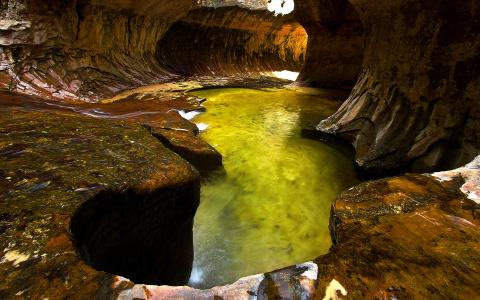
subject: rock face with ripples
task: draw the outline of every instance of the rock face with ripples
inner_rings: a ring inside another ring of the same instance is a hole
[[[15,22],[26,25],[13,28],[0,27],[0,55],[2,62],[0,69],[0,86],[11,90],[49,98],[94,100],[111,94],[116,91],[172,77],[173,76],[161,68],[154,57],[155,50],[158,41],[171,23],[188,11],[192,1],[176,1],[176,5],[154,5],[153,1],[144,1],[134,8],[129,1],[56,1],[17,0],[8,2],[0,13],[3,22]],[[162,18],[154,18],[155,13],[162,14]]]
[[[374,173],[405,170],[428,171],[459,166],[471,160],[479,148],[478,108],[479,72],[478,68],[479,32],[477,24],[480,9],[473,0],[460,5],[451,1],[430,1],[419,3],[409,0],[400,0],[377,3],[367,0],[336,1],[324,0],[297,1],[294,15],[277,16],[266,10],[268,4],[264,1],[231,1],[227,3],[215,1],[144,1],[137,3],[126,1],[66,1],[11,0],[2,2],[0,30],[0,88],[37,95],[47,98],[97,100],[125,89],[176,78],[180,75],[213,75],[246,76],[263,71],[288,68],[298,71],[305,62],[298,80],[299,84],[331,87],[350,85],[359,77],[352,94],[339,111],[319,125],[319,130],[337,135],[349,141],[357,150],[357,162],[363,168]],[[309,37],[307,48],[305,44],[306,33]]]
[[[366,0],[351,0],[358,13],[366,31],[367,40],[361,75],[349,98],[337,112],[318,126],[319,130],[337,135],[350,141],[357,151],[357,163],[364,169],[377,173],[392,170],[399,171],[406,168],[417,171],[425,171],[457,167],[470,161],[480,150],[480,93],[480,56],[480,28],[478,24],[480,9],[476,1],[465,1],[461,3],[453,1],[415,1],[403,0],[375,2]]]
[[[247,73],[253,73],[284,70],[299,71],[303,65],[307,42],[307,35],[304,29],[292,15],[284,16],[275,16],[270,12],[263,10],[253,11],[236,7],[223,7],[218,9],[208,8],[202,8],[193,10],[185,17],[172,25],[159,44],[157,51],[157,56],[161,64],[174,73],[185,75],[201,74],[222,76],[229,75],[241,75]]]
[[[148,84],[175,79],[180,75],[243,75],[287,68],[295,70],[300,69],[304,58],[306,39],[305,31],[293,17],[275,17],[273,13],[266,10],[252,11],[238,7],[223,8],[217,12],[193,0],[165,1],[109,1],[12,0],[2,2],[0,30],[0,88],[23,93],[58,99],[76,99],[92,101],[111,96],[119,91]],[[266,4],[262,2],[260,6],[266,8]],[[217,53],[212,57],[212,49]]]

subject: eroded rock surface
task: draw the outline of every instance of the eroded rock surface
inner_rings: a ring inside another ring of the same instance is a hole
[[[361,75],[350,97],[334,115],[320,123],[319,130],[341,136],[351,142],[356,149],[358,164],[365,169],[377,173],[407,169],[418,171],[446,170],[460,166],[472,160],[479,152],[480,146],[479,112],[480,104],[480,71],[479,67],[480,33],[478,23],[480,8],[476,1],[465,1],[460,4],[453,1],[417,1],[403,0],[375,2],[364,0],[351,0],[352,4],[358,12],[366,30],[367,42]]]
[[[133,270],[140,267],[145,282],[185,283],[189,276],[193,257],[192,227],[193,217],[199,202],[199,173],[186,161],[166,148],[141,125],[125,121],[101,120],[64,112],[46,112],[2,107],[0,117],[0,257],[0,298],[6,299],[14,296],[38,299],[43,298],[107,298],[115,293],[113,275],[94,270],[87,263],[104,270],[137,276]],[[168,278],[158,276],[157,268],[171,266]],[[75,214],[71,227],[73,237],[70,233],[70,221]],[[86,262],[78,255],[74,243]],[[115,259],[111,265],[106,257]]]
[[[160,63],[173,73],[185,75],[203,74],[220,76],[237,74],[244,75],[250,73],[266,72],[286,70],[296,71],[300,70],[303,64],[307,43],[307,35],[304,29],[295,19],[292,15],[286,16],[275,16],[269,11],[253,11],[236,7],[215,8],[204,8],[191,11],[187,16],[171,26],[160,43],[156,53]]]
[[[154,57],[155,49],[160,38],[170,25],[193,5],[191,1],[176,1],[176,5],[168,5],[166,1],[160,4],[155,1],[146,1],[134,6],[128,1],[118,2],[110,1],[56,1],[19,0],[6,3],[7,8],[0,11],[0,15],[5,22],[26,24],[16,29],[0,29],[0,60],[0,87],[19,92],[38,95],[47,98],[95,100],[123,89],[173,77],[161,68]],[[155,12],[163,16],[155,18]]]
[[[372,298],[379,299],[389,298],[468,299],[475,298],[478,294],[477,286],[480,279],[477,271],[480,265],[480,254],[478,247],[480,236],[478,230],[479,222],[479,207],[458,190],[462,180],[455,180],[441,183],[430,176],[422,175],[406,175],[402,176],[364,183],[343,194],[332,206],[331,227],[332,238],[335,244],[330,254],[316,260],[320,271],[318,290],[323,292],[334,278],[348,291],[348,297],[354,299]],[[476,173],[480,172],[477,166]]]
[[[431,174],[442,181],[450,181],[456,179],[460,179],[464,180],[464,182],[460,189],[464,193],[466,194],[468,198],[472,200],[478,204],[480,204],[480,172],[477,171],[480,167],[480,156],[477,156],[472,162],[463,167],[453,170],[434,173]]]
[[[267,12],[248,13],[240,8],[205,9],[199,1],[112,1],[8,0],[0,2],[0,88],[64,101],[49,102],[36,99],[34,112],[17,103],[19,95],[0,96],[10,108],[0,110],[0,298],[107,298],[121,295],[121,299],[208,298],[334,298],[340,295],[354,299],[377,298],[422,298],[475,299],[478,295],[480,260],[479,246],[478,161],[461,169],[429,175],[407,175],[364,183],[344,193],[332,206],[331,232],[335,244],[330,253],[305,264],[243,279],[233,285],[201,291],[183,287],[147,286],[90,268],[86,263],[113,273],[121,272],[144,281],[185,282],[191,256],[188,231],[198,199],[198,174],[192,165],[162,145],[142,125],[162,135],[164,142],[202,168],[194,159],[207,155],[218,161],[218,154],[195,138],[199,128],[180,117],[178,110],[193,108],[178,93],[205,85],[194,83],[165,84],[160,92],[145,93],[140,89],[103,102],[102,107],[65,103],[67,99],[94,101],[115,95],[120,90],[178,78],[177,74],[228,74],[287,67],[297,68],[305,56],[306,64],[299,79],[302,84],[327,86],[350,84],[362,69],[354,91],[338,112],[317,126],[319,130],[342,137],[356,147],[358,164],[370,172],[449,169],[470,161],[480,150],[480,133],[479,5],[474,1],[417,1],[409,0],[379,1],[361,0],[341,1],[319,0],[297,1],[296,17],[310,37],[306,55],[302,44],[291,38],[305,35],[291,15],[276,19]],[[137,254],[159,250],[158,241],[146,241],[150,233],[173,241],[165,253],[172,261],[145,261]],[[173,30],[191,34],[187,39],[203,39],[171,54],[184,44],[175,44]],[[209,36],[228,41],[225,53],[209,58],[210,48],[217,51],[224,42],[203,40]],[[179,267],[181,272],[168,280],[154,270]],[[231,78],[209,78],[213,86],[232,85]],[[209,63],[201,64],[185,59],[193,51]],[[159,233],[155,231],[181,218],[178,228]],[[145,105],[149,111],[153,100],[158,111],[145,114],[134,107]],[[76,215],[71,228],[83,260],[76,252],[70,231],[71,217]],[[147,221],[166,211],[170,215],[164,220]],[[124,250],[138,258],[123,262]],[[259,4],[252,0],[242,7],[252,8]],[[109,258],[111,248],[123,249]],[[253,54],[268,57],[263,64]],[[264,86],[262,79],[249,84]],[[120,269],[110,268],[121,260]],[[140,221],[129,211],[139,212]],[[227,65],[239,59],[240,65]],[[112,229],[108,223],[120,224]],[[177,246],[187,250],[175,252]],[[246,47],[237,52],[231,49]]]
[[[222,168],[222,155],[210,145],[208,143],[197,137],[192,133],[186,130],[157,129],[150,127],[150,132],[164,144],[164,146],[178,154],[193,165],[201,174],[206,176],[209,174]]]
[[[149,84],[177,79],[179,74],[211,75],[216,74],[228,75],[277,70],[284,68],[298,69],[302,65],[306,42],[305,30],[291,17],[276,17],[269,11],[251,11],[246,8],[223,8],[217,11],[203,6],[209,4],[194,0],[164,1],[106,1],[10,0],[3,1],[0,13],[0,88],[50,99],[75,99],[95,101],[112,96],[120,91]],[[260,6],[246,5],[249,9],[266,6],[263,0]],[[269,60],[262,65],[262,55]],[[232,1],[229,6],[242,3]],[[164,49],[159,55],[156,49]]]

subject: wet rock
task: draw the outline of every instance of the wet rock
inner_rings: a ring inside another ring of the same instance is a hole
[[[330,253],[315,260],[319,267],[320,272],[317,295],[322,295],[321,291],[327,290],[330,282],[335,278],[348,293],[348,298],[439,298],[462,299],[475,298],[480,277],[476,271],[480,264],[480,253],[475,245],[480,241],[480,236],[477,229],[480,224],[476,210],[477,205],[466,197],[459,189],[461,183],[457,181],[440,182],[427,175],[404,175],[404,176],[368,182],[360,185],[342,194],[332,206],[331,223],[331,232],[334,245]]]
[[[188,279],[193,258],[192,225],[194,213],[199,202],[199,173],[187,162],[163,146],[144,127],[130,122],[95,119],[64,112],[41,112],[2,107],[0,117],[0,147],[7,150],[18,141],[22,141],[22,148],[30,150],[20,155],[0,155],[0,166],[2,177],[0,181],[0,291],[0,298],[7,299],[15,296],[38,299],[43,298],[109,298],[115,295],[114,274],[125,274],[147,282],[180,284]],[[171,270],[165,273],[157,271],[162,268]],[[142,277],[134,272],[140,267]]]
[[[161,141],[164,145],[164,146],[178,154],[197,168],[197,169],[204,177],[215,171],[222,169],[222,155],[207,143],[190,132],[183,130],[171,130],[150,128],[151,133]]]
[[[131,286],[122,292],[120,299],[178,298],[187,299],[249,299],[256,297],[263,299],[408,299],[418,298],[439,299],[473,299],[477,296],[480,277],[477,270],[480,266],[480,251],[477,246],[480,241],[479,205],[467,198],[471,193],[462,190],[463,179],[459,178],[459,173],[471,183],[479,178],[480,170],[476,161],[464,168],[431,176],[408,174],[402,176],[366,182],[343,193],[332,206],[331,221],[331,232],[334,245],[329,253],[311,262],[264,274],[244,278],[232,284],[207,290],[197,290],[186,287],[163,287],[139,285]]]
[[[434,173],[432,175],[437,178],[441,181],[454,181],[463,180],[464,182],[460,189],[468,198],[472,200],[478,204],[480,204],[480,156],[477,156],[472,162],[463,167],[453,170]]]
[[[5,30],[17,31],[21,31],[31,27],[31,23],[27,21],[7,20],[1,20],[0,23],[0,30],[7,31]]]
[[[199,132],[199,130],[195,124],[189,121],[184,118],[176,111],[169,111],[161,117],[155,116],[144,116],[136,120],[136,121],[145,125],[149,130],[158,131],[163,129],[168,130],[181,131],[190,133],[192,137],[196,137]],[[185,140],[186,143],[190,143],[191,141]]]
[[[214,288],[207,290],[199,290],[188,287],[177,287],[136,285],[123,291],[118,298],[119,300],[148,299],[193,299],[197,300],[204,299],[244,299],[246,300],[254,298],[263,299],[309,299],[314,293],[315,280],[318,270],[315,263],[310,262],[270,273],[251,276],[240,279],[236,282],[229,285]]]

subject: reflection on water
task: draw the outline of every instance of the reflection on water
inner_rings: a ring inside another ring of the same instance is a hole
[[[202,137],[222,153],[227,176],[215,179],[203,185],[201,203],[196,216],[194,228],[195,260],[189,285],[201,288],[230,283],[243,276],[261,273],[312,259],[327,252],[331,244],[328,228],[329,213],[331,201],[343,190],[357,183],[352,163],[347,157],[323,143],[299,137],[301,128],[312,127],[320,120],[334,112],[338,104],[329,100],[292,91],[282,90],[260,90],[230,88],[194,91],[193,95],[209,99],[204,104],[208,111],[193,120],[209,128],[202,133]]]

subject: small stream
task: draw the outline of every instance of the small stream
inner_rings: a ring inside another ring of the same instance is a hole
[[[241,88],[224,88],[193,91],[191,95],[207,98],[205,103],[206,113],[197,116],[193,121],[205,129],[201,137],[215,147],[223,156],[226,175],[215,177],[203,185],[201,193],[201,203],[196,215],[194,229],[195,258],[190,285],[197,288],[206,288],[231,283],[241,277],[260,273],[311,260],[327,252],[331,244],[328,226],[331,202],[344,190],[358,183],[352,160],[326,143],[300,137],[301,128],[312,128],[321,120],[332,114],[338,107],[339,103],[329,99],[285,89],[260,90]]]

